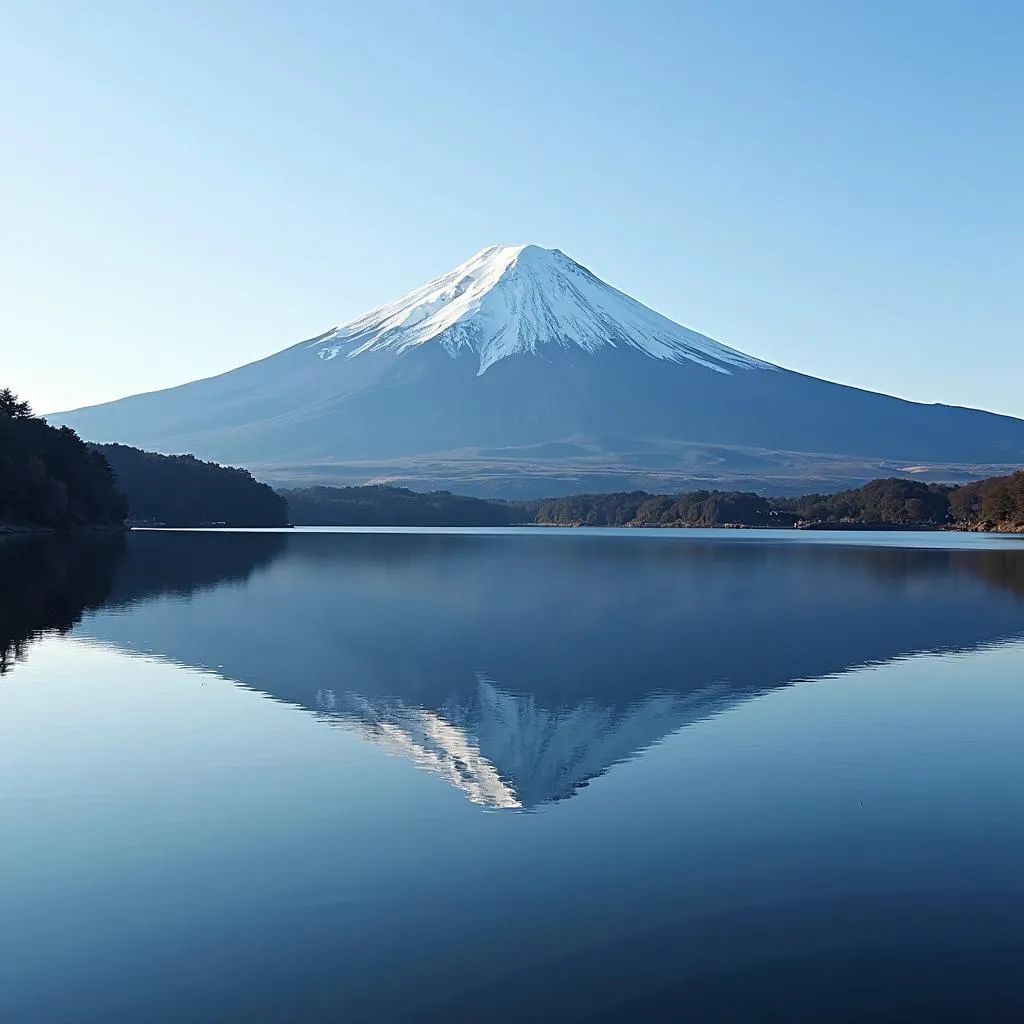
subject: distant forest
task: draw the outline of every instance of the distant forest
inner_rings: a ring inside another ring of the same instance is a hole
[[[526,508],[535,523],[552,525],[706,527],[728,526],[777,527],[824,525],[854,527],[876,526],[1004,530],[1024,530],[1024,471],[1009,476],[993,478],[956,487],[900,478],[878,479],[858,488],[832,494],[815,494],[792,498],[763,497],[752,493],[702,490],[678,496],[652,495],[642,492],[575,496],[541,502]]]
[[[119,527],[127,512],[126,501],[118,491],[111,468],[102,454],[91,449],[68,427],[55,428],[33,415],[28,403],[19,400],[9,389],[0,390],[0,529],[37,528],[64,530],[87,527]]]
[[[860,488],[827,495],[815,494],[793,498],[770,498],[747,492],[700,490],[680,495],[659,495],[638,491],[605,494],[585,494],[537,501],[507,502],[458,496],[447,492],[419,493],[403,488],[383,486],[333,488],[321,487],[280,492],[287,500],[294,525],[364,525],[477,526],[532,525],[614,527],[813,527],[864,528],[877,527],[1024,530],[1024,472],[955,487],[897,478],[872,481]]]
[[[411,526],[506,526],[515,520],[511,507],[505,503],[457,495],[444,491],[420,493],[404,488],[380,485],[357,487],[313,487],[279,492],[287,501],[291,521],[295,526],[374,525]]]

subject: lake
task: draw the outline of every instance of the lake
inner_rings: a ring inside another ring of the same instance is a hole
[[[532,530],[137,532],[122,537],[8,539],[0,550],[0,1020],[14,1024],[266,1022],[1021,1021],[1024,1009],[1024,539],[951,534],[838,535],[738,531]]]

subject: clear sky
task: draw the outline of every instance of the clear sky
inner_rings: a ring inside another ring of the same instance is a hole
[[[1024,3],[931,0],[703,0],[696,2],[421,0],[417,2],[71,2],[0,0],[0,379],[46,412],[184,382],[226,370],[325,331],[450,269],[486,244],[529,242],[560,248],[609,282],[683,324],[760,357],[819,376],[921,400],[973,405],[1024,415]]]

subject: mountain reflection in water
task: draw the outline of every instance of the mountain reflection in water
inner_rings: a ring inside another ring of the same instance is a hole
[[[258,533],[219,533],[135,533],[123,538],[21,540],[0,545],[0,672],[40,633],[55,629],[216,673],[342,726],[443,777],[478,805],[497,808],[531,808],[571,796],[584,785],[683,727],[774,688],[920,652],[971,650],[1024,635],[1024,550],[942,550],[790,543],[681,534],[652,540],[633,537]]]

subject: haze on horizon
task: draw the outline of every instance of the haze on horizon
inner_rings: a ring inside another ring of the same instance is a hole
[[[0,218],[0,344],[4,380],[42,412],[77,407],[220,373],[343,323],[453,267],[487,244],[529,242],[560,249],[670,319],[762,359],[810,374],[921,401],[939,401],[1024,416],[1022,201],[1024,9],[1008,4],[865,3],[840,9],[806,3],[640,4],[545,5],[529,0],[511,9],[457,2],[434,8],[395,2],[373,5],[161,5],[41,3],[8,8],[0,56],[11,102],[4,105],[0,183],[10,200]]]

